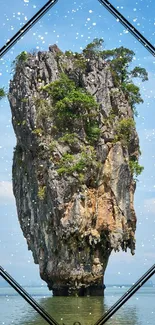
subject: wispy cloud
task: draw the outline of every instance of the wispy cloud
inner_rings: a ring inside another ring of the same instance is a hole
[[[12,182],[8,181],[1,181],[0,184],[0,203],[12,202],[14,201],[14,197],[12,187]]]
[[[145,199],[144,202],[144,207],[147,211],[149,213],[150,212],[151,213],[155,213],[155,197],[153,198]]]
[[[153,252],[147,252],[143,254],[145,258],[149,258],[150,259],[155,260],[155,253]]]

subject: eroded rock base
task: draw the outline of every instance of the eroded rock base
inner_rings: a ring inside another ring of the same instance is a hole
[[[103,296],[104,294],[105,285],[91,285],[90,287],[86,287],[82,286],[81,288],[75,290],[71,289],[70,288],[66,286],[59,288],[57,288],[53,289],[53,296],[80,296],[78,297],[87,296]]]

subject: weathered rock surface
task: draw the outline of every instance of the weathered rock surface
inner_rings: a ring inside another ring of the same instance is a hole
[[[80,82],[96,99],[100,106],[100,120],[101,136],[95,148],[101,167],[99,171],[85,170],[85,182],[81,185],[76,174],[72,175],[58,175],[56,163],[64,152],[78,152],[82,139],[78,141],[75,148],[71,148],[67,145],[58,141],[52,153],[53,160],[49,151],[50,142],[55,138],[51,130],[53,127],[52,118],[45,118],[40,126],[38,120],[38,110],[35,99],[40,97],[39,87],[59,79],[60,72],[64,72],[78,84],[77,76],[73,69],[73,60],[62,55],[58,60],[56,55],[58,51],[56,46],[51,46],[47,52],[40,52],[35,55],[29,55],[28,60],[17,69],[13,79],[10,83],[9,99],[12,113],[12,121],[17,140],[13,161],[13,189],[16,201],[18,216],[20,224],[28,245],[28,249],[32,251],[35,263],[39,264],[41,278],[47,282],[49,289],[53,290],[54,295],[70,295],[74,294],[85,295],[98,295],[103,294],[103,276],[112,250],[118,251],[122,249],[126,251],[129,247],[133,255],[135,247],[135,240],[136,218],[133,203],[135,184],[129,168],[129,157],[137,152],[139,144],[138,137],[135,129],[133,129],[133,137],[129,148],[124,147],[120,141],[114,143],[114,126],[123,117],[133,117],[132,111],[122,91],[114,87],[112,76],[108,64],[101,59],[89,61],[89,69],[80,77]],[[117,113],[112,124],[107,121],[112,108]],[[91,182],[92,177],[96,177],[96,184]],[[39,130],[42,125],[44,132],[33,132]],[[44,99],[48,95],[44,94]]]

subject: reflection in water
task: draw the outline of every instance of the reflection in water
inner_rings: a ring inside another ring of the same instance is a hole
[[[105,299],[102,297],[52,297],[45,299],[41,299],[39,302],[42,307],[61,325],[93,325],[110,307],[105,303]],[[127,306],[122,307],[106,324],[113,325],[140,325],[137,314],[137,307]],[[22,322],[22,325],[45,325],[48,323],[42,319],[41,316],[38,315],[31,320]]]

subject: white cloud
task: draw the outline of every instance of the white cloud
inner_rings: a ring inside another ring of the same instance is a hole
[[[10,201],[14,201],[14,197],[12,187],[12,182],[10,181],[0,181],[0,199],[1,203],[4,202],[6,203],[7,200],[7,202]]]
[[[153,252],[147,252],[142,255],[146,258],[148,258],[154,260],[155,260],[155,253]]]
[[[146,212],[155,213],[155,196],[154,198],[146,199],[144,201],[144,208],[148,211]]]

